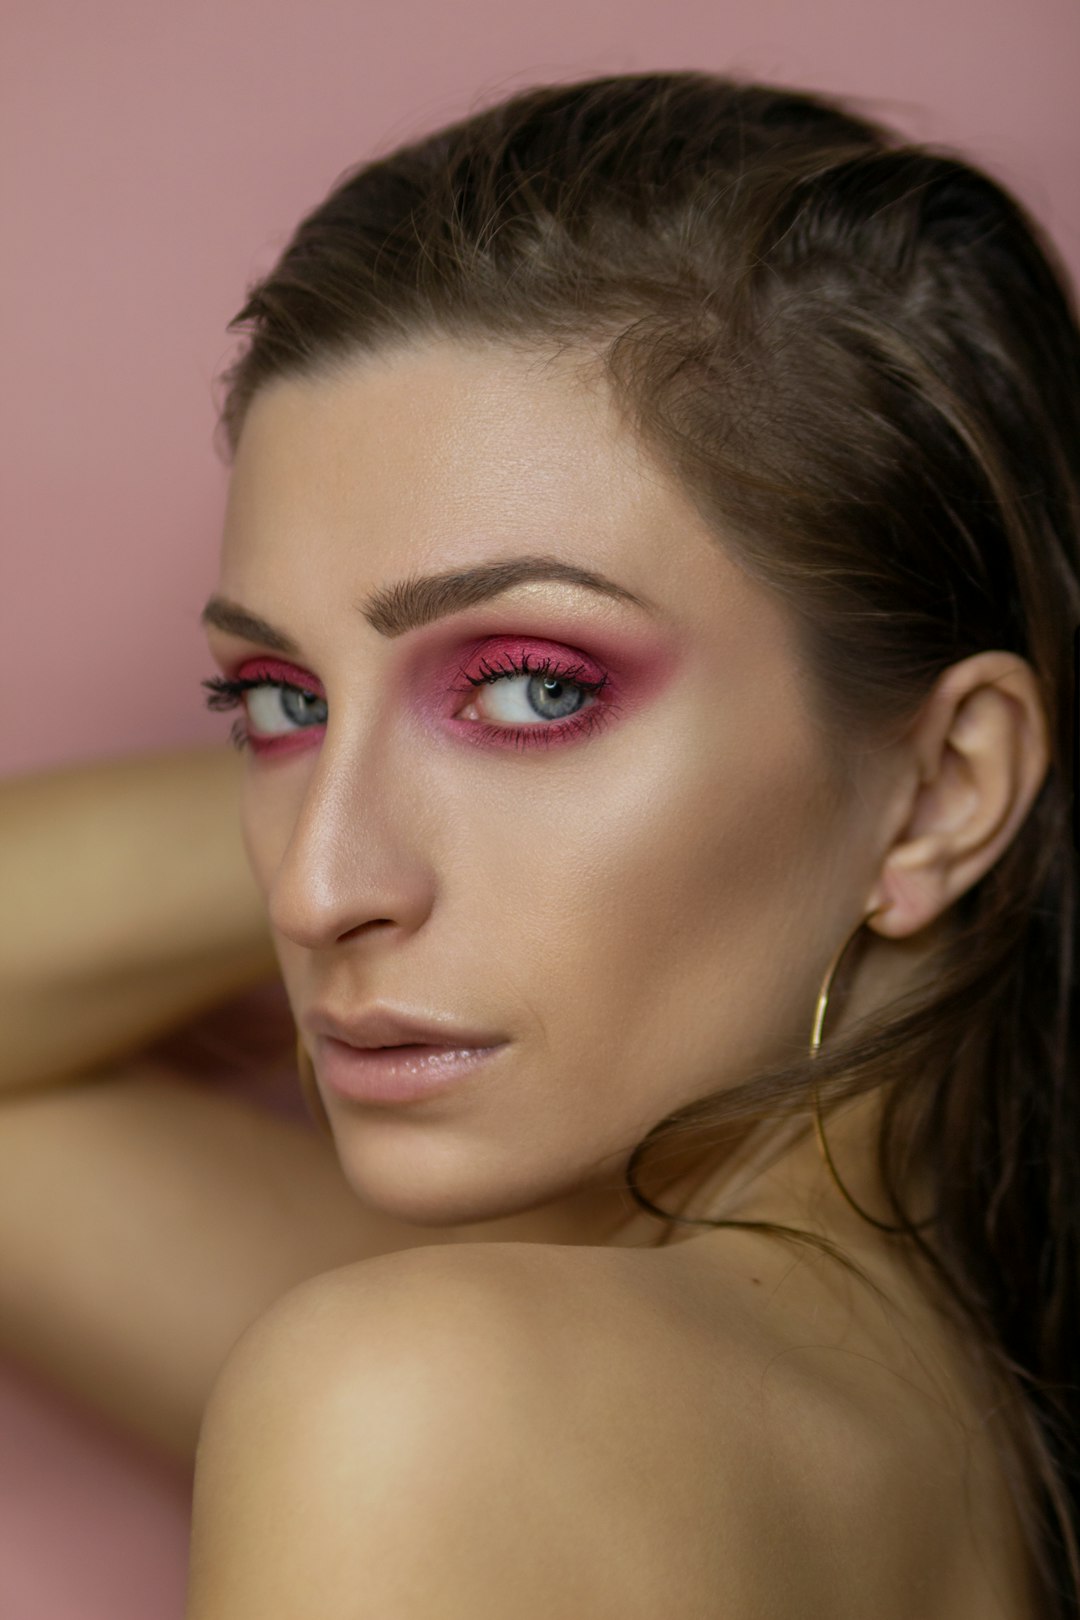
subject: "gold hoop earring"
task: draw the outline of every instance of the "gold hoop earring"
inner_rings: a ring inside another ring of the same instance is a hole
[[[904,1232],[905,1228],[880,1221],[859,1205],[844,1185],[837,1171],[828,1146],[820,1111],[816,1077],[812,1072],[810,1080],[810,1089],[815,1128],[820,1152],[832,1180],[851,1208],[865,1220],[880,1230],[892,1233]],[[834,954],[826,971],[818,997],[809,1048],[810,1059],[816,1058],[820,1050],[823,1027],[833,981],[841,960],[851,942],[864,926],[885,907],[879,906],[864,916],[848,935]]]
[[[321,1133],[333,1140],[333,1129],[319,1090],[311,1061],[303,1042],[302,1037],[298,1035],[296,1045],[298,1071],[301,1090],[309,1115]]]

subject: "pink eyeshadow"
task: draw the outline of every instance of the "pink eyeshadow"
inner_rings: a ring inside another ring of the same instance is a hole
[[[245,661],[236,667],[235,678],[244,679],[256,679],[265,678],[269,681],[279,681],[299,687],[321,697],[326,697],[321,684],[312,674],[293,665],[274,658],[256,657]]]

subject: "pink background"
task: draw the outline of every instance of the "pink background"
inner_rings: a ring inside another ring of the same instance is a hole
[[[224,327],[299,218],[348,166],[526,84],[617,72],[699,67],[859,96],[911,137],[954,144],[1012,187],[1052,232],[1076,278],[1080,275],[1080,7],[1075,0],[904,0],[549,0],[542,6],[509,6],[505,0],[155,0],[7,0],[0,29],[0,198],[5,240],[1,338],[7,378],[0,435],[3,547],[2,635],[8,683],[0,737],[0,774],[226,737],[228,718],[203,711],[199,680],[213,671],[196,621],[214,580],[226,474],[213,451],[213,378],[235,348]],[[183,1482],[16,1372],[0,1368],[0,1611],[10,1620],[180,1620],[188,1502]]]

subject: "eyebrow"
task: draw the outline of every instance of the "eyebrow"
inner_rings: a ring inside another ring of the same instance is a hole
[[[536,581],[569,583],[613,599],[628,602],[651,614],[659,611],[657,604],[599,573],[552,557],[531,555],[425,576],[414,576],[379,589],[356,606],[364,618],[380,635],[391,638],[489,599],[522,584]],[[288,655],[297,656],[301,650],[283,631],[225,598],[214,595],[206,602],[199,622],[266,645]]]

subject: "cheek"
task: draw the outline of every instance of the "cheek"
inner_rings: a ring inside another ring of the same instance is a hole
[[[524,927],[505,919],[506,937],[519,941],[532,972],[531,1001],[541,1006],[552,1045],[588,1064],[590,1074],[623,1097],[655,1098],[664,1112],[664,1084],[686,1097],[702,1093],[719,1060],[732,1077],[762,1057],[762,1042],[784,1034],[784,1007],[805,968],[806,933],[817,911],[827,825],[804,744],[776,733],[726,730],[710,715],[685,716],[675,737],[670,734],[592,779],[580,803],[537,803],[512,868],[507,861],[503,894],[517,896],[524,909]]]
[[[299,794],[303,787],[298,772],[290,782],[287,778],[270,789],[258,770],[249,770],[244,780],[241,801],[241,828],[243,843],[255,881],[264,898],[268,897],[283,856],[293,831],[299,808]]]

